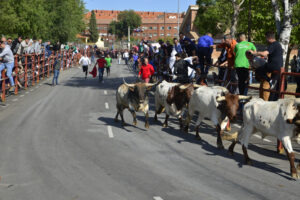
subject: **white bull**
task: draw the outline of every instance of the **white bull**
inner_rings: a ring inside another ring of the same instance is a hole
[[[292,137],[296,136],[296,125],[294,124],[294,120],[296,116],[299,111],[298,106],[300,103],[300,98],[296,99],[281,99],[277,101],[273,102],[267,102],[261,99],[253,99],[248,103],[244,106],[243,115],[243,124],[242,128],[239,133],[238,139],[242,146],[243,151],[246,164],[251,164],[251,161],[248,155],[247,150],[249,142],[250,137],[253,133],[257,132],[261,132],[263,137],[269,135],[277,137],[282,142],[287,154],[290,164],[291,174],[293,178],[298,178],[298,174],[294,164],[295,156],[292,146],[291,141]],[[233,154],[234,147],[237,141],[234,141],[229,148],[229,153]]]
[[[217,143],[219,149],[224,149],[221,137],[223,133],[229,120],[235,119],[239,104],[239,100],[246,100],[252,97],[239,95],[230,94],[226,88],[218,86],[209,87],[203,86],[194,91],[189,103],[185,131],[188,132],[189,124],[193,115],[197,110],[198,114],[198,118],[196,124],[196,137],[200,139],[199,132],[199,128],[200,124],[204,118],[208,118],[212,121],[216,128],[218,134]]]
[[[179,119],[180,123],[180,127],[182,127],[182,115],[187,105],[194,90],[194,87],[201,87],[201,86],[194,84],[186,84],[182,85],[178,83],[171,83],[164,81],[163,82],[159,84],[156,88],[155,95],[155,113],[154,120],[157,121],[157,115],[161,113],[165,108],[166,116],[165,121],[163,124],[164,127],[167,127],[168,123],[168,120],[169,116],[174,116]]]

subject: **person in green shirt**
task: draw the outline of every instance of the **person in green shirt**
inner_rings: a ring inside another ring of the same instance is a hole
[[[105,59],[107,63],[105,69],[106,67],[107,76],[111,75],[110,74],[110,68],[112,63],[112,59],[108,53]]]
[[[238,78],[238,82],[239,94],[242,95],[247,95],[247,91],[246,88],[249,83],[249,67],[250,65],[248,60],[246,56],[246,52],[249,50],[255,51],[256,53],[256,48],[254,44],[250,42],[246,41],[246,35],[243,33],[242,33],[238,35],[239,42],[235,47],[234,51],[235,55],[235,67]]]

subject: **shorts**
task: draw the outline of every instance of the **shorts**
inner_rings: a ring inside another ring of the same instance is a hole
[[[83,67],[83,72],[87,72],[88,68],[88,66],[83,66],[82,69]]]

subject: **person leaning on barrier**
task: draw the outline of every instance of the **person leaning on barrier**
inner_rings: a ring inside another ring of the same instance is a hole
[[[2,72],[5,68],[7,71],[7,77],[9,78],[10,84],[10,88],[9,90],[10,92],[14,91],[15,87],[14,80],[13,81],[12,71],[14,67],[14,56],[10,48],[6,43],[1,41],[1,47],[3,50],[1,54],[0,55],[0,60],[2,63],[0,66],[0,81],[1,79]]]
[[[247,85],[249,85],[249,62],[246,56],[246,52],[249,50],[251,50],[255,53],[256,52],[256,48],[253,43],[246,41],[246,36],[244,33],[240,33],[238,37],[239,41],[239,42],[235,47],[234,51],[235,55],[235,67],[238,78],[238,82],[239,92],[240,95],[247,95]]]
[[[264,84],[264,89],[275,89],[279,80],[280,76],[280,70],[282,66],[283,68],[283,50],[280,44],[276,39],[275,37],[275,33],[271,32],[267,32],[266,35],[266,39],[269,45],[268,46],[266,51],[260,52],[256,52],[256,53],[252,51],[250,52],[256,56],[261,56],[267,58],[268,58],[268,60],[266,64],[256,69],[256,76],[261,79],[268,81],[268,85]],[[265,100],[269,98],[267,93],[265,93],[263,99]]]
[[[15,39],[12,43],[11,49],[14,55],[18,53],[17,52],[22,41],[22,37],[20,35],[19,37]]]

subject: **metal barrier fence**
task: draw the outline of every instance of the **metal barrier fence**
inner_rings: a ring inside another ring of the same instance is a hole
[[[60,55],[60,60],[62,63],[61,70],[65,70],[74,66],[77,65],[81,56],[85,52],[90,55],[89,49],[85,50],[84,49],[80,49],[79,53],[74,54],[71,50],[67,51],[63,50],[52,53],[50,56],[46,57],[45,53],[39,55],[35,54],[16,55],[14,64],[13,77],[15,85],[14,93],[16,96],[21,88],[26,90],[30,87],[33,86],[46,78],[49,78],[54,72],[54,62]],[[9,91],[10,85],[8,77],[6,75],[6,70],[2,70],[2,79],[0,80],[1,86],[0,93],[1,101],[5,103],[6,95],[9,95]]]

